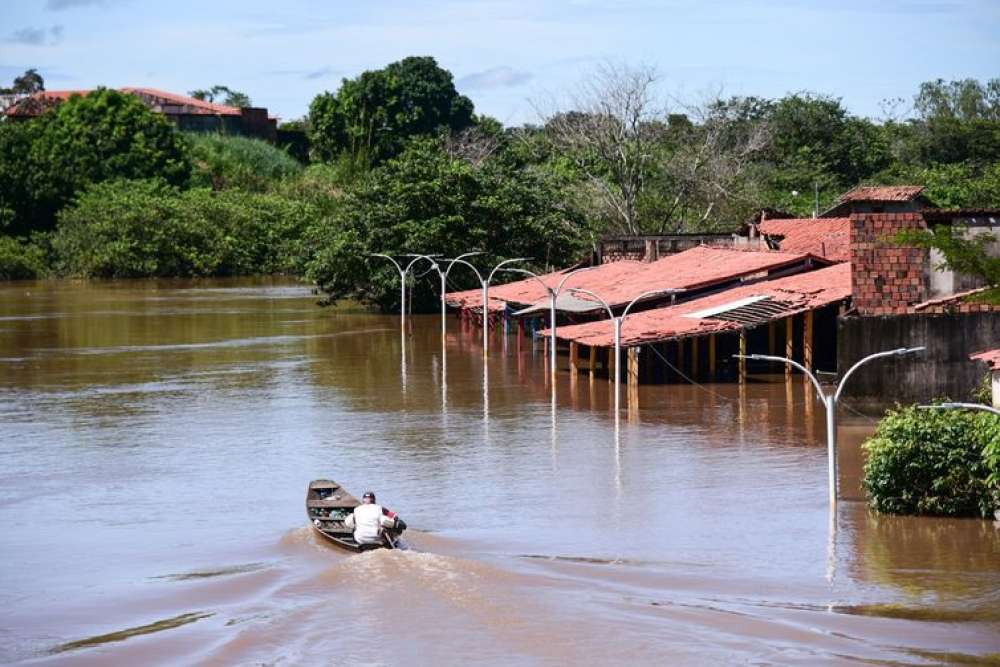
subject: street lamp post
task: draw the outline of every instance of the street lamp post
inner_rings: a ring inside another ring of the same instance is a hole
[[[549,296],[550,302],[550,364],[551,376],[554,381],[556,370],[557,362],[556,345],[556,300],[567,280],[572,276],[579,273],[592,270],[598,267],[585,267],[570,272],[564,275],[562,279],[554,289],[546,284],[541,279],[538,275],[531,271],[517,268],[508,269],[504,269],[505,272],[520,273],[528,276],[536,280],[545,289]]]
[[[443,259],[442,262],[449,262],[447,267],[443,272],[438,265],[441,284],[441,301],[440,305],[441,311],[441,334],[443,339],[446,335],[446,305],[447,279],[449,274],[455,263],[467,257],[478,255],[483,253],[480,251],[475,251],[462,254],[452,260]]]
[[[488,293],[490,283],[498,270],[507,265],[514,262],[525,261],[530,258],[513,258],[502,261],[494,267],[485,279],[477,268],[466,260],[459,258],[454,258],[449,265],[449,272],[452,265],[456,263],[464,265],[471,269],[480,281],[482,287],[483,309],[483,330],[482,334],[483,350],[484,357],[488,356]]]
[[[631,308],[638,302],[644,298],[669,294],[675,294],[682,291],[677,289],[654,290],[645,292],[634,298],[625,308],[620,316],[615,316],[611,307],[606,301],[593,292],[585,289],[575,288],[568,288],[570,293],[586,294],[599,302],[606,310],[613,325],[613,334],[615,362],[615,378],[614,401],[615,413],[617,421],[620,410],[620,374],[621,358],[620,349],[622,325]]]
[[[978,410],[992,413],[996,415],[1000,416],[1000,409],[982,404],[955,402],[945,402],[935,405],[920,405],[919,408],[924,409],[959,409]]]
[[[915,353],[925,350],[923,346],[909,348],[900,348],[868,355],[857,362],[845,373],[832,394],[827,394],[823,389],[817,377],[805,367],[794,360],[783,357],[757,354],[743,355],[732,355],[737,358],[777,362],[781,362],[792,366],[802,371],[811,381],[816,388],[820,399],[826,411],[829,497],[831,505],[835,505],[837,500],[837,465],[836,458],[837,430],[836,411],[841,394],[847,381],[858,368],[870,361],[881,358]]]
[[[404,269],[393,257],[386,254],[376,253],[372,253],[371,256],[387,259],[392,263],[398,272],[400,277],[401,297],[401,331],[405,336],[406,318],[406,276],[414,265],[422,259],[427,259],[434,267],[437,263],[433,260],[431,255],[423,255],[407,254],[402,256],[413,257]]]

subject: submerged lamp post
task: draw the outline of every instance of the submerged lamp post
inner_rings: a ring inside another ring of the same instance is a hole
[[[608,313],[613,326],[614,353],[615,357],[614,399],[615,415],[617,421],[620,410],[620,375],[621,357],[620,353],[622,325],[631,308],[640,300],[650,297],[677,293],[683,291],[678,289],[653,290],[642,293],[633,299],[625,308],[620,316],[615,316],[611,307],[606,301],[593,292],[585,289],[575,288],[568,288],[570,293],[586,294],[594,299],[604,307]]]
[[[483,330],[482,334],[483,350],[484,358],[488,353],[488,297],[489,285],[496,273],[501,269],[508,264],[516,262],[525,261],[531,258],[513,258],[502,261],[494,267],[485,279],[477,268],[466,260],[462,259],[465,255],[450,261],[448,272],[455,263],[464,265],[471,269],[479,280],[482,287],[483,309]]]
[[[475,251],[462,254],[453,259],[443,259],[442,262],[448,262],[447,268],[442,272],[440,266],[437,267],[441,282],[441,330],[442,340],[446,335],[446,307],[447,279],[449,274],[455,263],[467,257],[474,256],[483,253],[480,251]]]
[[[549,294],[550,304],[550,366],[552,379],[555,377],[557,356],[556,351],[556,300],[567,280],[572,276],[579,273],[595,269],[596,267],[587,267],[568,272],[562,279],[554,289],[544,283],[538,275],[531,271],[517,268],[507,269],[503,270],[507,272],[518,273],[526,275],[536,280],[545,290]]]
[[[837,469],[836,456],[837,432],[836,411],[841,394],[848,379],[858,368],[870,361],[881,358],[906,355],[923,351],[926,347],[921,346],[910,348],[899,348],[868,355],[857,362],[846,372],[833,393],[827,394],[823,389],[816,376],[801,364],[791,359],[777,356],[756,354],[744,355],[732,355],[737,358],[785,363],[802,371],[811,381],[816,388],[821,401],[826,409],[829,498],[831,505],[835,505],[837,500]]]
[[[372,253],[371,256],[387,259],[393,264],[400,276],[401,300],[401,330],[405,336],[406,310],[407,306],[406,299],[406,276],[414,265],[422,259],[427,259],[435,268],[437,265],[433,258],[437,255],[425,255],[407,254],[402,256],[414,258],[404,268],[393,257],[386,254],[376,253]]]

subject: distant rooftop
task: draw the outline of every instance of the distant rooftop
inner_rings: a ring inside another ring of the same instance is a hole
[[[915,199],[924,192],[926,186],[916,185],[900,185],[896,186],[861,186],[849,191],[838,198],[838,203],[860,201],[883,202],[906,202]]]
[[[140,97],[156,110],[168,114],[240,116],[240,108],[200,100],[187,96],[151,88],[137,87],[123,87],[119,91],[136,95]],[[35,93],[7,109],[7,116],[37,116],[49,105],[64,102],[75,96],[85,96],[93,90],[54,90]],[[29,100],[34,103],[25,103]]]

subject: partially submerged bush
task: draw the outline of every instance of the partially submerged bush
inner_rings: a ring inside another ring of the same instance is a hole
[[[249,193],[235,190],[216,192],[203,187],[182,192],[159,181],[119,181],[100,184],[89,189],[60,214],[59,227],[52,241],[61,272],[76,276],[118,278],[184,276],[216,276],[283,273],[296,271],[300,267],[303,230],[318,214],[314,206],[275,195]]]
[[[9,236],[0,236],[0,280],[18,280],[33,279],[43,276],[47,271],[47,267],[44,249],[34,243],[22,241]]]
[[[963,517],[990,517],[998,506],[998,466],[1000,462],[1000,418],[987,413],[955,410],[921,410],[914,406],[890,411],[880,423],[874,435],[864,445],[868,458],[864,471],[863,483],[869,494],[871,508],[884,513],[937,515]]]

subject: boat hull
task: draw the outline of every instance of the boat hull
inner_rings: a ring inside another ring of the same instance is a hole
[[[329,543],[342,549],[355,553],[384,548],[391,549],[397,547],[398,532],[388,530],[384,533],[382,542],[377,544],[359,544],[355,541],[352,530],[344,526],[344,521],[361,502],[332,480],[322,479],[311,481],[307,490],[306,505],[307,515],[314,531],[324,538]]]

